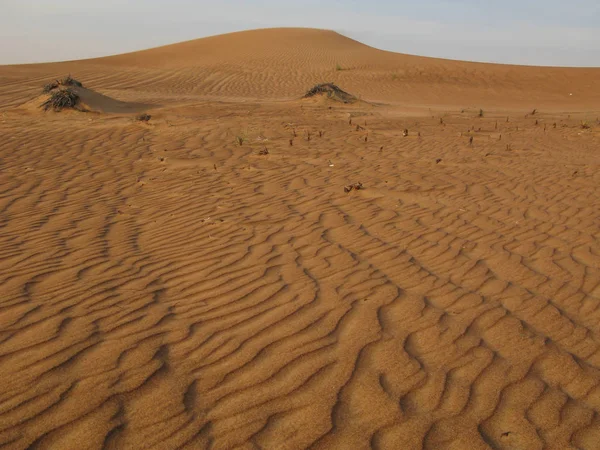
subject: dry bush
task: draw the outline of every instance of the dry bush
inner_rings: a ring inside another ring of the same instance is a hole
[[[45,85],[43,89],[43,93],[49,93],[58,88],[62,86],[67,87],[83,87],[82,83],[75,79],[69,74],[69,75],[59,80],[58,79],[52,82]]]
[[[79,105],[80,101],[79,95],[69,88],[53,91],[49,99],[42,103],[41,107],[43,107],[45,111],[52,109],[55,111],[60,111],[67,108],[75,109]]]
[[[137,114],[136,119],[137,121],[146,122],[147,122],[151,119],[151,115],[150,115],[146,113],[142,113],[138,115]]]
[[[328,98],[346,103],[352,103],[356,101],[356,97],[344,91],[333,83],[324,83],[316,85],[307,92],[304,97],[305,98],[313,97],[313,96],[321,94],[326,94]]]

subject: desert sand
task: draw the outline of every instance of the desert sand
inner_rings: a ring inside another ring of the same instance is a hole
[[[135,53],[83,61],[0,67],[0,447],[10,449],[366,449],[600,449],[600,123],[600,69],[522,67],[441,60],[380,51],[327,30],[269,29],[222,35]],[[82,82],[87,112],[41,110],[43,84],[69,74]],[[314,84],[332,81],[357,99],[347,104],[322,95],[302,98]],[[152,116],[148,123],[134,120],[143,111]]]

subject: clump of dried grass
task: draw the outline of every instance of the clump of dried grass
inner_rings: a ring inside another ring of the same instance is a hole
[[[45,85],[43,89],[43,93],[49,93],[56,89],[60,87],[83,87],[82,83],[75,79],[69,74],[69,75],[61,79],[58,79],[52,82]]]
[[[50,94],[50,98],[45,101],[41,106],[46,111],[52,109],[57,112],[67,108],[75,109],[79,105],[80,101],[79,95],[69,88],[56,90]]]
[[[322,84],[317,84],[307,92],[304,96],[304,98],[309,98],[319,94],[326,94],[328,98],[346,103],[354,103],[357,99],[356,97],[344,91],[333,83],[324,83]]]
[[[137,114],[136,119],[137,121],[146,122],[147,122],[151,119],[151,115],[150,115],[146,113],[142,113],[138,115]]]

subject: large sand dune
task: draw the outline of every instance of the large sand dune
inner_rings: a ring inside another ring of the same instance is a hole
[[[120,56],[74,62],[0,67],[0,447],[14,449],[184,448],[347,449],[600,449],[600,113],[600,69],[533,68],[438,60],[379,51],[326,30],[278,29],[229,34]],[[134,121],[133,108],[107,109],[105,113],[45,112],[33,106],[45,82],[70,73],[112,105],[146,105],[153,118],[147,123]],[[313,84],[333,81],[361,100],[352,104],[301,98]],[[346,193],[343,187],[360,182],[364,188]]]

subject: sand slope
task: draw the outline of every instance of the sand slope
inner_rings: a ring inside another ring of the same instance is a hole
[[[600,97],[597,70],[520,68],[433,60],[380,52],[330,32],[314,30],[263,30],[217,37],[131,54],[89,61],[0,68],[0,355],[0,447],[14,449],[136,449],[140,448],[285,449],[576,449],[600,449],[600,125],[591,106]],[[26,107],[45,81],[70,72],[97,92],[126,102],[155,104],[150,123],[135,122],[131,114],[32,113]],[[327,100],[310,102],[297,100],[314,82],[332,80],[365,100],[349,106]],[[406,82],[384,79],[392,68],[406,67]],[[344,186],[359,181],[365,189],[344,193]],[[353,70],[331,70],[337,60]],[[429,75],[415,75],[420,64]]]
[[[120,99],[122,94],[113,91],[137,91],[143,100],[197,98],[228,100],[255,99],[290,99],[299,97],[315,83],[335,82],[355,94],[371,100],[395,104],[424,106],[501,107],[542,108],[566,111],[595,109],[600,101],[600,69],[546,68],[470,63],[412,56],[382,51],[369,47],[331,31],[304,29],[270,29],[235,33],[192,41],[130,54],[70,63],[4,67],[0,76],[0,85],[5,87],[1,104],[6,105],[37,89],[48,78],[63,76],[70,72],[87,81],[86,86],[107,90],[106,94]]]

